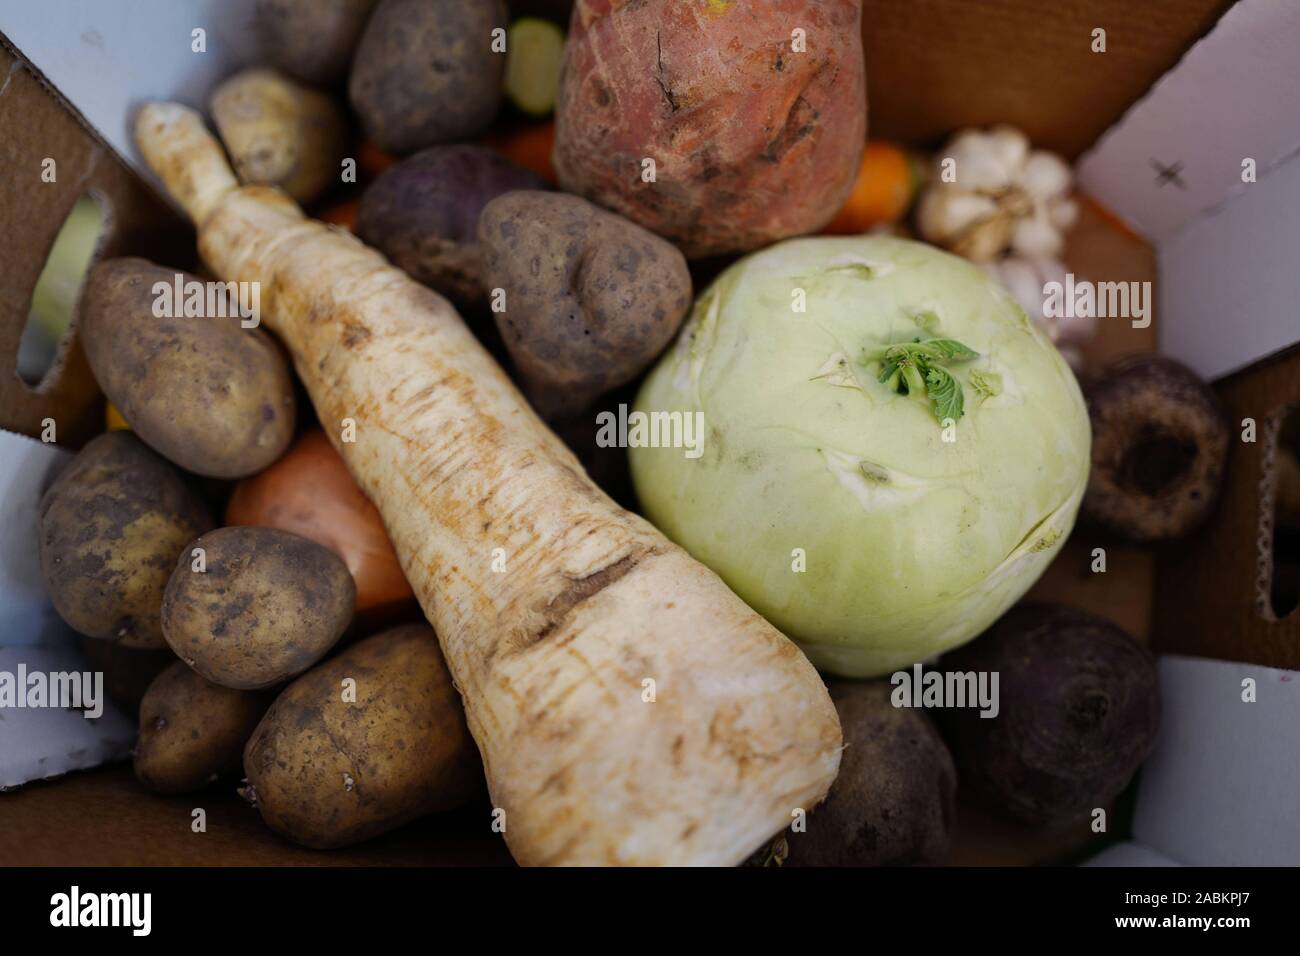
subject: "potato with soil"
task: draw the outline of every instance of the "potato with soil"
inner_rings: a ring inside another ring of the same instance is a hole
[[[333,848],[356,843],[388,831],[425,814],[455,808],[467,802],[482,786],[483,769],[467,728],[461,703],[431,627],[414,623],[371,636],[299,678],[282,692],[247,743],[243,757],[249,797],[272,829],[295,842],[314,848]]]
[[[344,118],[332,98],[267,68],[253,68],[239,72],[219,85],[210,98],[211,114],[240,179],[246,183],[278,186],[300,203],[311,202],[339,180],[346,133]]]
[[[355,584],[346,564],[332,551],[304,537],[277,529],[250,527],[220,528],[193,541],[171,575],[163,597],[162,623],[167,642],[181,659],[209,680],[226,687],[249,690],[275,686],[307,670],[332,648],[350,624],[355,606]],[[193,549],[202,549],[202,570],[189,555]]]
[[[999,674],[999,712],[995,718],[983,718],[977,709],[953,709],[942,713],[946,737],[961,770],[963,782],[1007,814],[1030,824],[1062,824],[1088,816],[1093,809],[1105,807],[1125,788],[1154,745],[1160,722],[1161,704],[1156,664],[1148,649],[1111,622],[1081,610],[1055,604],[1026,602],[1015,606],[978,639],[943,658],[943,670]]]
[[[577,0],[572,16],[556,110],[557,136],[554,159],[561,187],[615,211],[672,240],[691,258],[750,250],[783,238],[817,230],[833,218],[852,190],[865,140],[866,107],[860,0],[795,0],[777,5],[718,0],[702,3],[652,0],[636,3]],[[654,164],[654,179],[645,176],[650,159]]]
[[[319,86],[331,86],[345,74],[368,17],[377,0],[258,0],[255,12],[255,29],[267,57],[281,70],[307,83]]]
[[[504,0],[382,0],[369,19],[353,60],[349,89],[350,99],[368,138],[383,150],[403,155],[431,145],[471,139],[492,124],[501,104],[505,53],[492,50],[494,29],[506,30],[509,20]]]
[[[787,849],[786,865],[857,866],[941,864],[949,853],[957,775],[950,755],[931,719],[921,710],[895,707],[891,701],[892,685],[882,682],[862,683],[836,682],[829,689],[840,718],[846,746],[839,773],[824,803],[809,814],[806,832],[783,834]]]
[[[198,315],[179,314],[168,290],[200,281],[194,276],[135,258],[117,258],[98,263],[87,279],[80,337],[97,382],[140,439],[174,463],[197,474],[218,478],[239,478],[262,470],[285,450],[294,434],[295,404],[293,380],[281,348],[260,328],[244,328],[232,302],[211,310],[206,302]]]
[[[544,416],[577,412],[600,394],[635,379],[671,341],[691,303],[691,278],[682,254],[665,240],[578,197],[557,193],[520,191],[499,196],[485,207],[477,231],[484,253],[486,285],[505,290],[505,309],[495,313],[497,325],[531,399]]]
[[[177,660],[153,681],[140,704],[138,737],[134,752],[134,769],[137,779],[148,789],[163,793],[184,793],[199,790],[240,768],[243,748],[272,701],[271,693],[235,690],[212,683]]]
[[[428,148],[387,169],[366,189],[361,204],[356,234],[417,280],[447,296],[462,308],[472,309],[486,304],[482,255],[477,234],[479,218],[486,204],[501,194],[515,190],[545,190],[548,184],[539,176],[510,162],[495,150],[475,145],[453,145]]]
[[[88,637],[109,640],[131,648],[165,648],[159,613],[165,588],[178,556],[185,553],[187,543],[214,525],[206,505],[171,466],[128,431],[106,433],[89,442],[43,495],[39,509],[39,551],[43,576],[54,607],[70,626]]]

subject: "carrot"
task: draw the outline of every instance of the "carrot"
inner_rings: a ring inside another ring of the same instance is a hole
[[[136,136],[145,159],[196,223],[203,261],[222,280],[260,282],[263,322],[285,342],[327,433],[356,481],[378,509],[415,595],[436,631],[460,693],[514,857],[524,864],[734,864],[823,798],[838,769],[841,740],[837,716],[819,676],[794,645],[731,593],[720,580],[642,519],[620,508],[591,482],[571,452],[548,430],[446,301],[348,234],[305,219],[296,205],[274,188],[238,185],[197,113],[176,104],[149,104],[137,117]],[[355,441],[341,440],[347,419],[355,423]]]
[[[899,147],[889,142],[871,141],[865,147],[856,180],[848,199],[837,215],[821,232],[829,234],[855,234],[864,232],[877,225],[896,222],[905,215],[916,192],[916,178],[908,155]]]
[[[367,178],[373,178],[398,162],[397,158],[381,149],[368,140],[362,140],[358,147],[358,166]]]
[[[353,199],[341,202],[325,210],[321,215],[321,221],[342,227],[350,231],[355,232],[360,206],[360,199]]]
[[[487,139],[486,144],[498,149],[515,164],[535,172],[552,184],[556,184],[556,174],[552,161],[555,138],[555,125],[553,120],[542,123],[535,123],[508,132],[495,134]]]

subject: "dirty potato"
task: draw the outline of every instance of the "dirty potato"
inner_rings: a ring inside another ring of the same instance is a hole
[[[332,85],[345,74],[367,18],[377,0],[258,0],[255,11],[255,30],[269,59],[279,68],[305,82],[320,86]]]
[[[366,639],[299,678],[282,692],[249,740],[244,753],[244,770],[249,784],[246,794],[273,830],[301,844],[319,849],[353,844],[388,831],[422,815],[461,806],[480,789],[483,771],[456,692],[431,627],[418,624],[399,627]]]
[[[403,155],[431,145],[472,139],[494,120],[501,102],[505,55],[492,49],[492,30],[507,28],[509,20],[504,0],[381,0],[369,19],[354,57],[350,79],[350,99],[369,139],[385,150]]]
[[[81,341],[98,384],[141,440],[178,465],[203,476],[234,479],[263,470],[283,452],[293,437],[295,416],[294,380],[278,345],[260,328],[244,328],[232,308],[223,318],[204,307],[202,315],[185,317],[166,307],[179,280],[183,289],[197,277],[136,258],[117,258],[99,263],[89,275],[85,289]]]
[[[39,507],[39,548],[42,571],[53,606],[69,625],[86,636],[116,641],[128,648],[165,648],[159,613],[167,580],[186,544],[214,525],[205,503],[189,488],[176,470],[128,431],[102,434],[87,444],[43,496]]]
[[[342,175],[340,166],[347,130],[342,114],[331,97],[302,85],[269,68],[252,68],[233,75],[217,87],[210,100],[211,114],[242,182],[278,186],[300,203],[311,202],[327,190]]]
[[[636,378],[672,340],[691,302],[691,279],[684,257],[674,246],[639,226],[573,195],[519,190],[497,197],[484,208],[477,233],[484,255],[486,285],[504,290],[504,310],[494,313],[499,330],[535,406],[547,417],[579,411],[596,396]]]
[[[235,690],[212,683],[177,660],[152,682],[140,705],[138,738],[134,753],[134,774],[146,788],[163,793],[183,793],[198,790],[241,767],[242,749],[271,702],[271,693]]]
[[[162,625],[167,642],[180,658],[209,680],[234,689],[260,689],[280,684],[314,665],[332,648],[351,623],[355,602],[355,583],[345,563],[330,550],[306,538],[279,529],[250,527],[232,527],[215,530],[195,540],[174,569],[163,596]],[[198,558],[190,557],[195,548],[201,552]]]

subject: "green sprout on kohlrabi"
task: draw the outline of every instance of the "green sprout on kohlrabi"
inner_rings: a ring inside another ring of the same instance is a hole
[[[964,399],[962,386],[948,369],[947,364],[970,361],[978,357],[978,353],[953,339],[940,337],[918,338],[910,342],[895,344],[868,350],[864,356],[863,365],[878,360],[882,366],[877,380],[892,391],[919,398],[928,396],[935,417],[941,425],[949,419],[955,422],[964,415]]]

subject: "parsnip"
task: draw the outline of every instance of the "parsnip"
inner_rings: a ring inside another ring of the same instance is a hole
[[[225,280],[261,282],[264,321],[285,342],[330,437],[381,516],[462,693],[470,729],[482,753],[494,805],[505,811],[505,839],[524,864],[733,864],[823,797],[837,771],[841,743],[838,719],[819,676],[796,648],[705,569],[640,518],[619,508],[588,479],[572,454],[549,432],[444,299],[406,276],[348,234],[306,219],[293,202],[272,187],[238,186],[197,114],[175,104],[150,104],[139,114],[135,135],[146,159],[198,225],[200,253],[212,272]],[[355,421],[355,441],[340,440],[345,419]]]

